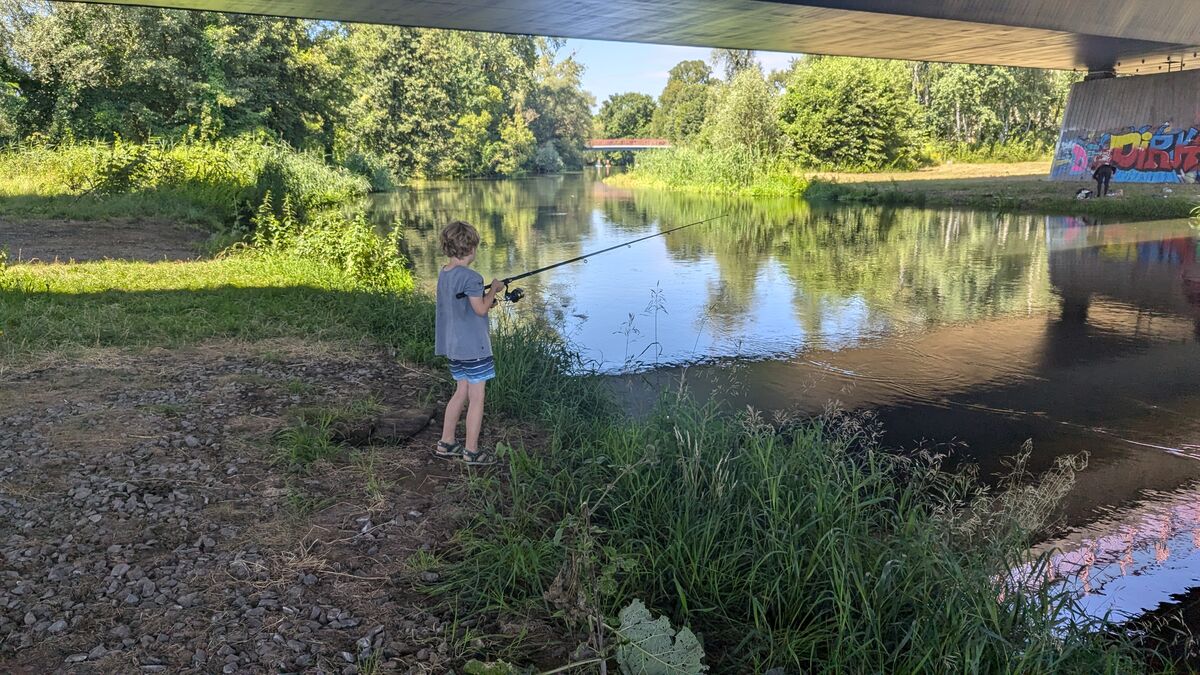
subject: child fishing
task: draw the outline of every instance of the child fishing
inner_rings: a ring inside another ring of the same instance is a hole
[[[447,357],[456,388],[445,410],[442,435],[435,449],[436,456],[449,459],[461,459],[469,466],[488,466],[496,463],[495,453],[478,447],[483,418],[486,381],[496,377],[489,335],[488,314],[505,285],[496,279],[485,288],[481,274],[469,268],[475,259],[480,237],[474,226],[462,221],[454,221],[441,230],[440,241],[442,250],[449,260],[441,269],[437,281],[435,324],[435,354]],[[467,409],[465,445],[457,441],[457,427],[465,405]]]

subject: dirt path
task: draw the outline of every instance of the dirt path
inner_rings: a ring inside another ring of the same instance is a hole
[[[79,221],[32,218],[0,218],[0,248],[7,248],[10,262],[27,262],[33,260],[48,262],[84,261],[110,259],[135,260],[186,260],[198,258],[207,236],[197,228],[168,222],[155,222],[133,219],[121,219],[106,221]]]
[[[334,461],[318,461],[305,475],[276,463],[277,433],[299,406],[346,405],[369,397],[390,408],[429,408],[444,391],[428,374],[404,367],[380,352],[335,345],[273,341],[251,344],[218,343],[177,350],[98,350],[0,370],[0,673],[243,672],[439,672],[485,643],[463,631],[497,634],[502,629],[460,621],[452,628],[453,613],[423,594],[438,576],[428,568],[464,515],[458,504],[463,467],[428,454],[437,433],[431,424],[409,441],[350,450]]]
[[[1050,172],[1050,162],[1046,161],[1002,163],[951,163],[904,172],[852,173],[825,172],[814,174],[814,177],[845,183],[906,182],[973,179],[1002,180],[1022,179],[1029,180],[1047,180]]]

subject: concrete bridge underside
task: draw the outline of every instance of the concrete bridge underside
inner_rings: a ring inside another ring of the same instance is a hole
[[[341,0],[116,0],[116,4],[132,4],[363,22],[553,36],[853,56],[1148,74],[1200,67],[1200,0],[855,0]]]

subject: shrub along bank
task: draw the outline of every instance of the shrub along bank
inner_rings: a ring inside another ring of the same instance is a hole
[[[930,179],[924,176],[903,177],[887,180],[843,174],[835,178],[809,176],[787,164],[736,147],[719,150],[689,145],[641,154],[632,170],[605,178],[606,183],[619,187],[758,196],[796,196],[815,202],[907,206],[955,206],[968,208],[1071,215],[1076,214],[1137,218],[1188,218],[1200,193],[1193,185],[1166,185],[1122,184],[1123,197],[1078,200],[1074,195],[1080,188],[1095,186],[1085,182],[1053,182],[1035,177],[996,177]]]
[[[552,433],[548,448],[512,450],[509,477],[484,476],[471,483],[471,499],[480,513],[446,561],[449,579],[440,591],[461,609],[528,617],[556,617],[594,646],[623,639],[611,619],[635,598],[699,634],[713,672],[762,672],[779,666],[789,672],[1139,672],[1144,666],[1123,640],[1100,636],[1108,626],[1081,618],[1074,600],[1060,590],[1015,584],[1006,573],[1019,562],[1079,467],[1066,460],[1035,482],[1018,472],[996,492],[983,488],[968,474],[945,472],[935,458],[891,452],[877,444],[872,428],[847,415],[771,423],[756,414],[733,415],[676,395],[666,396],[648,418],[632,420],[617,415],[596,382],[567,375],[576,365],[574,356],[533,327],[510,327],[497,339],[498,386]]]
[[[51,145],[25,144],[0,152],[0,215],[82,219],[86,220],[116,217],[159,218],[198,224],[214,229],[247,229],[251,215],[269,191],[280,205],[285,195],[301,217],[324,209],[337,208],[367,193],[371,186],[367,177],[326,163],[320,156],[300,152],[261,136],[245,136],[227,140],[135,143],[122,141],[77,143]]]

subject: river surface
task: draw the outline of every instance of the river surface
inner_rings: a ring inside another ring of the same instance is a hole
[[[721,218],[523,280],[528,299],[504,311],[543,314],[599,369],[607,372],[633,412],[651,405],[661,388],[684,376],[699,396],[762,409],[818,413],[831,404],[879,416],[888,445],[945,449],[978,464],[985,477],[1004,470],[1004,459],[1032,441],[1031,469],[1047,469],[1057,456],[1087,451],[1091,459],[1063,508],[1070,529],[1047,546],[1062,549],[1057,568],[1095,613],[1139,614],[1200,583],[1200,235],[1187,221],[1127,222],[945,209],[900,209],[852,206],[818,207],[797,199],[747,199],[616,189],[588,174],[498,181],[436,182],[374,198],[375,219],[406,224],[406,251],[423,280],[432,283],[442,262],[436,233],[450,219],[464,219],[479,227],[483,240],[475,267],[487,278],[504,277],[666,229],[724,214]]]

